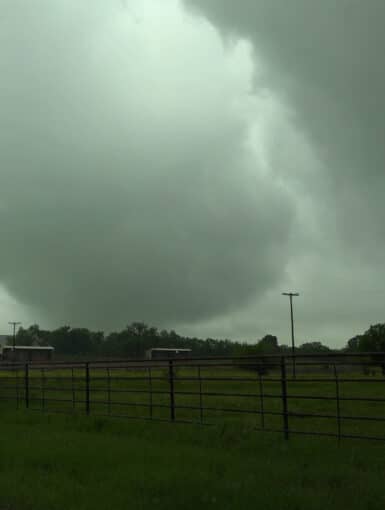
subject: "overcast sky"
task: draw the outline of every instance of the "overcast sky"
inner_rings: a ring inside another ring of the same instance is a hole
[[[254,340],[269,332],[278,336],[280,343],[289,343],[289,305],[280,292],[291,290],[301,293],[295,301],[297,342],[320,340],[331,346],[342,346],[350,337],[385,319],[385,167],[385,70],[383,61],[385,9],[384,0],[182,0],[0,0],[0,282],[0,332],[7,332],[9,319],[51,327],[67,324],[108,330],[121,328],[136,319],[191,335]]]

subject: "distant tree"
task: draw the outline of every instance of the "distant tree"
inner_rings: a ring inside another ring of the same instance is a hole
[[[278,340],[277,337],[269,334],[265,336],[257,343],[257,351],[261,353],[268,354],[275,354],[279,352]]]
[[[95,355],[101,353],[101,348],[104,338],[103,332],[93,332],[85,328],[70,328],[69,326],[65,326],[52,331],[49,335],[48,339],[50,343],[55,349],[56,353],[67,355]]]
[[[349,352],[353,353],[358,352],[360,347],[361,335],[358,335],[348,340],[347,344],[344,350],[346,351],[344,352]]]
[[[352,353],[381,353],[385,352],[385,324],[381,323],[369,326],[371,327],[361,335],[357,335],[349,340],[343,352]],[[363,368],[364,373],[371,373],[370,368],[369,370],[370,365],[374,366],[378,365],[381,369],[383,374],[385,375],[385,364],[383,355],[378,355],[374,354],[360,360],[364,361]]]
[[[120,331],[112,332],[105,337],[103,332],[90,330],[86,328],[72,328],[66,325],[51,331],[41,329],[35,324],[26,329],[20,328],[16,340],[19,345],[52,345],[57,355],[70,356],[92,356],[138,358],[144,357],[146,350],[155,347],[170,347],[191,349],[194,356],[251,356],[280,353],[280,349],[277,338],[272,335],[267,335],[255,343],[238,342],[227,339],[202,338],[180,336],[175,330],[159,330],[155,327],[137,321],[130,324]],[[12,343],[11,337],[8,343]]]
[[[56,329],[51,332],[50,337],[51,344],[55,349],[56,353],[63,354],[74,354],[72,345],[70,345],[69,338],[69,332],[71,328],[68,326],[63,326]]]
[[[365,333],[359,337],[358,346],[358,350],[361,352],[385,352],[385,324],[378,324],[374,325],[371,325],[369,329]]]
[[[39,325],[34,324],[25,329],[20,327],[16,335],[16,345],[33,346],[31,345],[42,346],[47,345],[48,343],[49,332],[40,329]],[[13,345],[13,336],[9,336],[7,340],[7,345]]]
[[[382,353],[385,352],[385,324],[380,323],[375,325],[371,325],[369,329],[360,337],[358,347],[358,351],[363,353],[368,352],[378,352]],[[375,355],[371,357],[371,362],[379,365],[382,371],[383,375],[385,375],[385,365],[384,361],[383,356],[375,356]]]
[[[331,352],[331,349],[320,342],[318,341],[314,341],[312,342],[308,342],[304,343],[298,347],[297,351],[299,352],[297,353],[310,354],[319,354]]]

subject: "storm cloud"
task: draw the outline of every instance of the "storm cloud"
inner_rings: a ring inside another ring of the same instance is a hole
[[[10,296],[30,308],[50,326],[65,322],[103,328],[121,327],[132,320],[145,320],[159,325],[192,324],[237,310],[278,283],[285,271],[291,229],[297,215],[294,200],[280,178],[272,174],[253,139],[256,129],[268,134],[275,109],[281,110],[279,99],[266,93],[254,94],[253,83],[257,76],[248,42],[238,40],[226,44],[210,23],[186,11],[177,1],[131,1],[125,2],[40,0],[36,2],[5,0],[1,3],[0,40],[0,135],[0,228],[2,243],[0,254],[0,280]]]
[[[0,320],[19,319],[54,326],[64,323],[107,329],[118,328],[133,320],[143,320],[162,327],[174,327],[186,334],[255,339],[269,332],[278,335],[280,342],[288,342],[288,308],[280,292],[294,289],[302,294],[296,301],[297,341],[318,340],[340,346],[371,323],[383,322],[385,234],[384,172],[385,70],[383,65],[385,4],[380,0],[365,3],[357,0],[241,0],[135,0],[117,1],[3,0],[0,15],[0,230],[2,243],[0,251]]]
[[[324,174],[320,178],[329,179],[330,203],[336,206],[339,235],[368,257],[374,256],[373,241],[380,241],[382,251],[384,232],[383,212],[385,147],[383,140],[385,129],[385,67],[381,56],[385,45],[383,26],[385,15],[385,4],[380,0],[362,2],[358,0],[322,1],[295,0],[290,2],[279,0],[244,0],[238,4],[228,0],[186,0],[187,5],[198,7],[226,34],[249,39],[252,43],[258,56],[264,63],[265,78],[268,85],[295,113],[295,123],[313,145],[324,165]],[[357,229],[357,219],[364,228]]]
[[[295,0],[288,2],[281,0],[245,0],[236,3],[229,0],[185,0],[185,4],[199,17],[209,20],[222,34],[225,40],[246,39],[253,45],[256,66],[263,69],[263,85],[291,111],[292,130],[302,133],[314,156],[313,162],[308,159],[308,166],[297,169],[301,184],[295,198],[300,203],[307,199],[312,212],[313,248],[295,255],[288,253],[287,277],[281,283],[303,291],[303,299],[297,303],[302,339],[317,336],[328,339],[330,345],[342,345],[345,340],[371,323],[383,321],[385,234],[385,204],[383,198],[385,187],[385,150],[383,140],[385,129],[385,68],[382,57],[385,46],[384,24],[385,4],[380,0],[365,2],[357,0]],[[258,309],[264,329],[277,327],[284,310],[276,298],[267,297]],[[295,187],[292,161],[288,160],[282,167],[284,178]],[[247,310],[237,318],[238,325],[247,329],[251,311]],[[281,154],[270,137],[271,158]],[[255,92],[261,88],[261,79],[254,83]],[[308,230],[309,224],[305,218],[303,228]]]

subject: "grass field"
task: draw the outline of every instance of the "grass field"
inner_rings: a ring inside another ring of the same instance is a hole
[[[300,437],[288,442],[276,435],[256,433],[249,427],[228,424],[222,427],[202,427],[189,425],[125,421],[90,417],[48,415],[23,411],[7,411],[3,408],[0,426],[0,509],[5,510],[69,510],[140,509],[196,509],[200,508],[286,510],[330,510],[346,508],[350,510],[381,510],[385,506],[384,467],[385,444],[362,441],[343,441],[339,443],[334,439]]]
[[[282,385],[279,371],[273,370],[260,378],[255,371],[236,368],[203,366],[178,368],[173,376],[173,392],[176,421],[189,421],[220,426],[226,424],[278,430],[283,428],[283,416]],[[373,376],[363,376],[362,371],[341,372],[336,379],[333,367],[312,373],[300,373],[295,381],[288,376],[286,384],[289,431],[308,432],[320,432],[324,434],[357,435],[385,437],[385,378],[379,371]],[[167,369],[146,369],[98,368],[92,367],[89,372],[89,410],[91,415],[168,420],[170,416],[171,403],[169,374]],[[41,369],[31,368],[28,375],[28,397],[30,409],[85,414],[87,407],[87,388],[84,368]],[[25,374],[22,369],[17,372],[3,371],[0,378],[0,398],[11,409],[26,407]]]

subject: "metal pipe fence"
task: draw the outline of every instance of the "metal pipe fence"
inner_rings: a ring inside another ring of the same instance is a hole
[[[238,424],[256,430],[280,433],[286,440],[295,435],[312,435],[343,439],[368,439],[385,442],[385,353],[370,353],[359,355],[297,355],[294,360],[291,355],[249,357],[114,361],[25,363],[0,363],[0,400],[4,406],[13,406],[34,411],[82,414],[86,415],[207,425]],[[296,366],[296,378],[292,377],[293,361]]]

